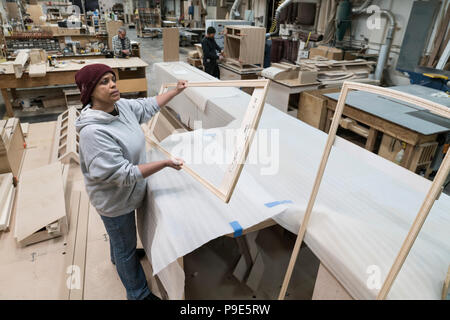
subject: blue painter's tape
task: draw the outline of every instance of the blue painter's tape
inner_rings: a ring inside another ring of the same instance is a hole
[[[242,235],[242,231],[243,231],[242,227],[239,223],[238,221],[234,221],[229,223],[234,230],[234,237],[238,237]]]
[[[266,207],[271,208],[278,205],[292,203],[294,202],[290,200],[283,200],[281,201],[277,201],[264,204]]]
[[[204,136],[210,137],[214,137],[217,135],[214,133],[203,133]]]

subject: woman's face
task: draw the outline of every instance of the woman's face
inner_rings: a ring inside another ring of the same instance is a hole
[[[116,78],[114,74],[108,72],[103,76],[97,84],[92,94],[92,100],[98,101],[104,104],[110,104],[114,103],[120,99],[120,93],[116,86]]]

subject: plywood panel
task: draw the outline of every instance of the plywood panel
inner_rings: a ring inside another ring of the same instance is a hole
[[[15,235],[19,243],[25,240],[41,229],[54,222],[66,217],[66,212],[62,174],[62,167],[60,162],[56,162],[42,167],[24,172],[19,176],[18,192],[16,231]]]
[[[179,61],[179,32],[178,28],[163,28],[163,56],[164,54],[163,60],[164,62]]]

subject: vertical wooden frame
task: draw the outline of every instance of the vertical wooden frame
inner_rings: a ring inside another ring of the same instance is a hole
[[[287,289],[300,248],[305,235],[314,204],[316,199],[331,150],[335,140],[338,127],[345,105],[347,95],[350,90],[357,90],[385,96],[396,99],[419,106],[445,118],[450,118],[450,109],[434,102],[405,93],[394,90],[366,84],[351,82],[344,82],[336,108],[326,144],[310,197],[298,234],[278,299],[283,300],[285,296]],[[385,299],[389,292],[409,253],[435,201],[439,197],[446,179],[450,171],[450,158],[449,153],[447,153],[440,167],[428,192],[416,217],[386,278],[381,289],[378,294],[377,299]]]
[[[238,180],[246,159],[258,125],[263,109],[269,83],[269,80],[241,80],[239,81],[194,82],[188,82],[188,87],[251,87],[255,88],[240,128],[244,134],[244,139],[239,139],[239,143],[236,147],[234,154],[233,161],[227,169],[224,177],[219,187],[215,186],[202,177],[188,166],[184,164],[183,169],[227,204],[231,197]],[[146,136],[148,141],[168,157],[173,156],[159,144],[153,137],[152,132],[156,123],[159,114],[156,114],[148,124],[150,131],[150,136]],[[160,95],[171,87],[176,87],[177,84],[166,84],[161,87]]]

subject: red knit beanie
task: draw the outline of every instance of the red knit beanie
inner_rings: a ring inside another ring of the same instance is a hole
[[[104,64],[90,64],[85,66],[81,69],[75,74],[75,81],[80,91],[81,95],[81,101],[83,104],[85,107],[90,101],[92,93],[100,79],[107,73],[110,72],[115,75],[114,71],[108,66]]]

